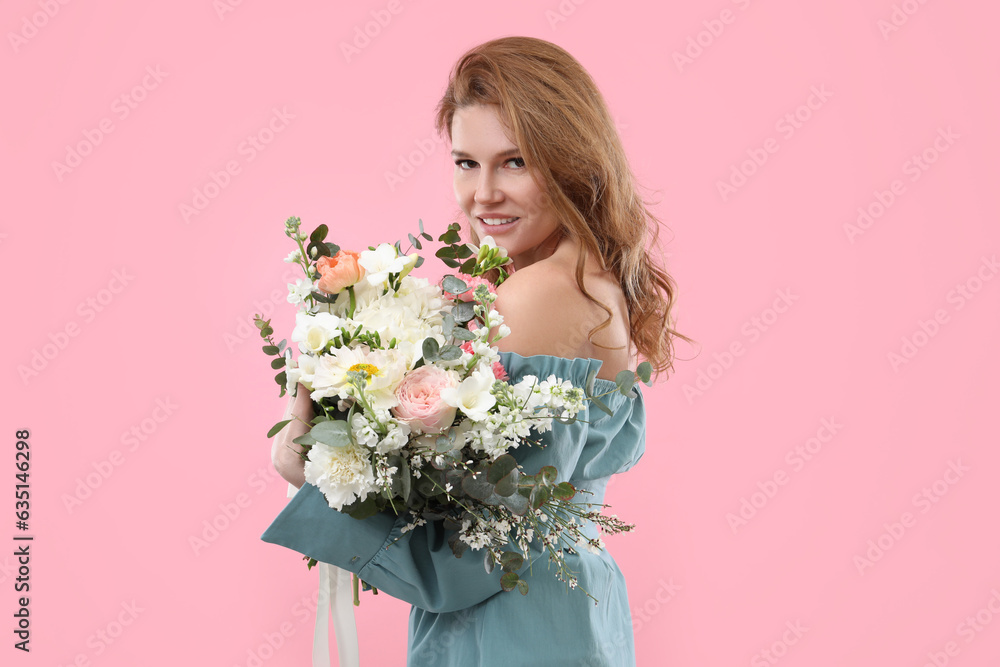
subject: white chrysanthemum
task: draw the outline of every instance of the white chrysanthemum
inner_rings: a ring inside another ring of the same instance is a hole
[[[492,372],[486,373],[476,370],[454,388],[446,388],[441,390],[440,397],[448,405],[457,408],[474,421],[482,421],[486,419],[488,412],[496,403],[496,399],[492,394],[491,389],[495,380]]]
[[[394,245],[383,243],[378,245],[374,251],[366,250],[361,252],[358,262],[366,271],[365,279],[372,285],[379,286],[386,282],[390,273],[402,273],[407,267],[410,259],[405,256],[399,256]]]
[[[344,322],[340,317],[326,312],[311,314],[299,311],[296,315],[296,324],[291,335],[291,341],[299,343],[299,350],[304,353],[318,354],[324,351],[330,340],[335,337],[341,335]]]
[[[376,488],[370,460],[367,452],[364,448],[354,444],[338,447],[317,443],[310,448],[304,470],[305,480],[319,488],[327,500],[330,507],[339,510],[358,499],[363,499]]]
[[[312,282],[304,278],[300,278],[294,283],[287,283],[289,293],[287,297],[287,302],[294,304],[302,304],[313,290],[314,286]]]

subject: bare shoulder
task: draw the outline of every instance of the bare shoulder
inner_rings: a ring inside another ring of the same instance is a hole
[[[496,344],[501,351],[511,351],[526,356],[534,354],[549,354],[557,356],[571,356],[573,351],[568,349],[564,341],[579,324],[574,318],[575,312],[571,296],[569,277],[555,266],[545,262],[539,262],[512,273],[497,289],[497,299],[494,306],[512,332]]]
[[[608,325],[589,338],[588,333],[609,319],[609,313],[581,291],[575,275],[575,263],[566,258],[562,261],[540,261],[519,270],[498,287],[495,308],[502,314],[511,334],[497,342],[498,349],[523,355],[546,354],[569,358],[595,358],[604,361],[598,377],[612,379],[618,371],[631,367],[629,323],[626,303],[620,287],[611,275],[588,265],[584,280],[587,291],[611,311]]]

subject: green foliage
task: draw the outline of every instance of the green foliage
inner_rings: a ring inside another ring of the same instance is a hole
[[[268,431],[267,435],[268,439],[274,436],[283,429],[286,425],[294,420],[288,419],[277,423]]]

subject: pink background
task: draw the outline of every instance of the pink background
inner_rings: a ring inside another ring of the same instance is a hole
[[[523,34],[549,39],[576,55],[604,91],[639,179],[662,219],[670,272],[679,283],[678,327],[700,346],[680,345],[675,375],[646,392],[651,409],[646,457],[632,473],[611,483],[607,501],[640,529],[607,541],[628,579],[639,665],[1000,665],[1000,555],[997,435],[999,300],[997,10],[986,3],[727,1],[665,4],[562,1],[492,5],[451,2],[284,3],[244,2],[127,3],[14,0],[4,6],[3,216],[0,250],[5,312],[3,541],[13,546],[14,430],[31,428],[31,654],[13,650],[14,546],[0,548],[3,664],[71,665],[308,665],[317,577],[293,553],[258,539],[285,502],[286,485],[271,470],[266,432],[285,407],[250,320],[255,312],[271,313],[279,339],[291,330],[284,219],[298,214],[307,230],[325,222],[346,248],[404,237],[420,217],[436,236],[456,214],[447,149],[433,134],[432,115],[452,64],[468,47],[499,35]],[[366,594],[357,614],[365,665],[403,664],[408,604]],[[68,170],[53,166],[80,145],[85,155]],[[873,215],[856,229],[859,207]]]

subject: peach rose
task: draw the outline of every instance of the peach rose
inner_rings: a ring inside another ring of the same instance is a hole
[[[320,273],[320,278],[318,282],[318,287],[329,294],[337,294],[346,288],[355,284],[364,277],[365,269],[358,264],[360,253],[341,249],[334,257],[324,256],[317,261],[317,268]]]
[[[395,394],[399,404],[390,409],[395,417],[408,424],[414,433],[439,433],[447,429],[454,420],[457,408],[446,404],[440,397],[441,389],[458,387],[458,383],[454,374],[441,368],[431,365],[424,365],[407,373],[397,387]]]

